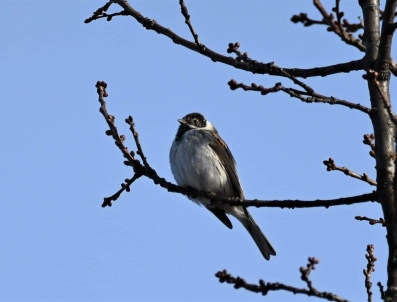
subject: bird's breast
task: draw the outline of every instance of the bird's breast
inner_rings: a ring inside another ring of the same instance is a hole
[[[177,183],[182,186],[188,186],[199,190],[210,191],[223,196],[232,196],[232,190],[230,182],[225,169],[218,156],[210,146],[211,140],[211,136],[204,131],[196,131],[192,130],[185,133],[179,141],[174,141],[170,151],[170,160],[172,172]],[[200,200],[200,202],[207,203]]]

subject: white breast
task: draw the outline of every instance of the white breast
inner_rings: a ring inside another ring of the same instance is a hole
[[[177,183],[181,186],[188,186],[198,190],[210,191],[223,196],[232,196],[233,192],[232,187],[224,167],[218,157],[209,144],[212,142],[213,138],[210,131],[195,129],[186,132],[180,141],[174,140],[170,152],[170,160],[172,172]],[[195,200],[204,204],[209,204],[209,200],[199,199]]]

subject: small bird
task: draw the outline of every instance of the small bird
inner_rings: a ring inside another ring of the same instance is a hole
[[[199,113],[191,113],[178,120],[180,124],[177,133],[170,150],[170,163],[172,172],[176,181],[180,186],[193,188],[197,190],[208,191],[224,197],[238,197],[244,199],[244,193],[237,174],[236,165],[234,158],[227,145],[219,135],[212,123],[205,119],[203,115]],[[257,245],[264,258],[269,261],[271,255],[275,256],[276,252],[248,211],[246,207],[242,206],[233,206],[225,204],[217,203],[212,204],[209,199],[200,197],[189,198],[205,207],[211,212],[225,225],[232,230],[233,225],[226,214],[230,214],[240,221],[247,230]]]

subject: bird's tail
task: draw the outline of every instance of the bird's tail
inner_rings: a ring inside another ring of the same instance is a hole
[[[276,253],[273,247],[261,230],[260,228],[247,210],[245,210],[245,214],[246,214],[244,218],[240,216],[238,218],[250,234],[253,239],[258,247],[263,256],[266,260],[270,260],[270,255],[276,256]]]

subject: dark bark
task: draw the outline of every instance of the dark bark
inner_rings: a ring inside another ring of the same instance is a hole
[[[386,3],[382,28],[382,35],[380,35],[379,26],[379,2],[376,0],[361,0],[359,2],[362,8],[364,17],[366,52],[364,62],[367,73],[368,84],[371,106],[376,112],[371,116],[376,140],[375,146],[377,178],[377,189],[385,218],[387,231],[387,239],[389,247],[389,255],[387,271],[388,275],[387,291],[385,293],[385,301],[397,301],[397,226],[396,207],[397,193],[395,189],[397,185],[395,177],[395,128],[394,115],[392,114],[389,90],[390,77],[389,66],[392,35],[393,31],[388,28],[393,21],[396,4],[395,0]]]

